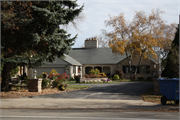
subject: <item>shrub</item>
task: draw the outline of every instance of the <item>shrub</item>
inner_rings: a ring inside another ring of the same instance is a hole
[[[119,80],[119,75],[114,75],[113,79],[115,80]]]
[[[43,79],[42,82],[42,87],[43,89],[48,87],[49,83],[49,80],[47,79]]]
[[[55,80],[52,82],[52,87],[54,88],[58,86],[59,82]]]
[[[95,75],[99,75],[100,73],[100,72],[96,67],[95,71]]]
[[[78,76],[74,76],[74,77],[76,81],[76,83],[80,83],[80,76],[76,75]]]
[[[17,66],[13,68],[11,72],[11,77],[14,77],[16,73],[17,74],[19,70],[19,68]]]
[[[95,75],[99,75],[100,73],[100,71],[96,68],[95,70],[91,69],[89,72],[89,74]]]
[[[54,72],[55,75],[59,73],[56,71],[58,70],[52,69],[50,73],[51,74],[53,74]]]
[[[95,70],[91,69],[89,72],[89,74],[95,75],[96,74]]]
[[[152,80],[152,77],[148,77],[145,79],[149,80]]]
[[[119,76],[122,80],[124,78],[124,74],[122,70],[120,70],[119,75]]]
[[[138,80],[143,80],[143,77],[138,77]]]

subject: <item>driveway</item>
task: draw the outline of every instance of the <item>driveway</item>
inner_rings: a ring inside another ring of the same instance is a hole
[[[153,87],[153,82],[121,82],[118,84],[80,84],[83,85],[87,85],[91,86],[91,88],[82,90],[72,91],[60,93],[48,95],[45,95],[33,96],[33,98],[64,98],[81,99],[104,99],[121,100],[140,100],[141,98],[141,96],[140,95],[148,89],[152,87]]]

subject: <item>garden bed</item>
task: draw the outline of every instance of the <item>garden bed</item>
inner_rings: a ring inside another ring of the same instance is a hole
[[[101,83],[105,82],[108,82],[108,78],[86,78],[82,77],[81,79],[80,77],[80,83],[98,83],[103,82]]]
[[[55,88],[46,88],[44,89],[40,92],[30,92],[27,90],[23,89],[19,90],[13,89],[13,91],[5,92],[1,92],[0,97],[1,95],[1,99],[10,98],[15,98],[33,96],[41,95],[52,94],[64,92],[70,91],[79,90],[90,88],[90,86],[74,85],[68,85],[68,86],[65,91],[60,91],[59,89]]]

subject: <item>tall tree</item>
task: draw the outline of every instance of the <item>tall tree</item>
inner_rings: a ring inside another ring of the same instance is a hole
[[[168,28],[175,29],[172,25],[168,25],[162,20],[161,15],[164,12],[157,9],[153,9],[151,13],[152,14],[147,15],[142,11],[138,11],[134,12],[136,13],[132,21],[128,23],[125,19],[124,14],[122,13],[117,16],[113,16],[113,17],[109,15],[109,20],[106,20],[105,23],[106,27],[111,27],[113,30],[109,32],[106,30],[102,30],[103,34],[107,37],[109,42],[109,46],[112,50],[113,53],[118,54],[124,55],[124,53],[127,57],[130,70],[130,76],[132,80],[132,73],[131,62],[133,57],[136,57],[139,61],[137,65],[135,70],[134,77],[135,79],[135,76],[142,60],[148,58],[152,57],[157,60],[157,56],[154,48],[158,48],[162,49],[166,47],[166,46],[170,46],[170,44],[172,40],[172,36],[173,36],[172,32],[165,32],[165,28],[170,27]]]
[[[8,79],[10,78],[10,73],[12,69],[13,64],[25,65],[29,65],[29,67],[33,67],[42,65],[44,60],[51,62],[53,62],[56,57],[63,57],[64,53],[68,54],[71,47],[74,43],[77,35],[71,38],[71,34],[68,34],[64,29],[60,29],[58,25],[64,25],[68,24],[74,20],[83,10],[83,6],[79,6],[75,1],[67,1],[62,0],[58,1],[1,1],[1,31],[2,29],[1,37],[2,41],[1,46],[3,56],[1,56],[1,60],[4,65],[3,67],[2,78],[1,90],[8,91],[9,89]]]
[[[177,31],[175,35],[175,37],[172,43],[170,52],[168,53],[167,58],[163,60],[163,64],[165,64],[164,66],[165,68],[162,72],[162,76],[164,77],[175,78],[179,78],[179,24],[177,30]]]

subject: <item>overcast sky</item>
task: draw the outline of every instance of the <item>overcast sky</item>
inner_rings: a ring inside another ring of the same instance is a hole
[[[93,37],[93,36],[102,34],[101,33],[101,29],[105,29],[105,26],[104,21],[108,19],[109,19],[108,13],[112,16],[116,16],[122,12],[124,13],[126,21],[127,20],[132,21],[133,16],[135,15],[135,11],[139,11],[143,10],[146,14],[150,14],[152,9],[159,9],[164,11],[163,18],[168,23],[166,24],[175,23],[179,23],[180,5],[180,0],[78,0],[77,2],[80,6],[84,4],[84,8],[83,12],[85,16],[85,19],[83,23],[82,23],[78,26],[80,30],[80,31],[75,30],[73,29],[69,29],[68,32],[69,32],[73,35],[78,34],[78,37],[73,48],[77,48],[81,47],[84,43],[84,40],[87,38]]]

